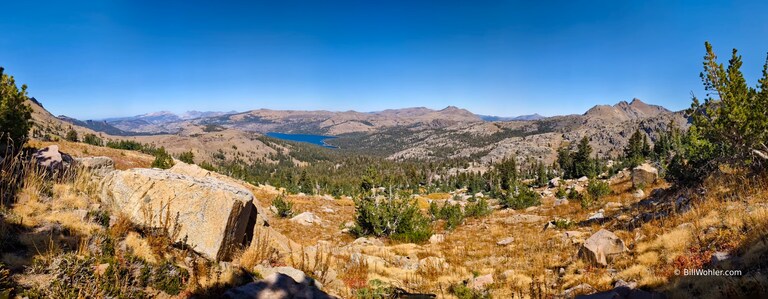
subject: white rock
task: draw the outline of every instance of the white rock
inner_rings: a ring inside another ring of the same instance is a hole
[[[314,214],[310,212],[304,212],[290,219],[290,221],[298,223],[307,226],[315,224],[320,224],[322,223],[322,219]]]

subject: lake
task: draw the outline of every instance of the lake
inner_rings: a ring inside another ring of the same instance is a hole
[[[302,142],[309,143],[321,146],[328,148],[337,148],[327,144],[324,141],[328,139],[338,138],[334,136],[313,135],[305,134],[291,134],[272,132],[267,132],[266,136],[285,140]]]

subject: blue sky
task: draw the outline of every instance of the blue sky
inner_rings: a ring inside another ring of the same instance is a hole
[[[691,91],[703,97],[699,74],[704,53],[703,41],[710,40],[723,61],[727,61],[731,48],[738,48],[744,57],[744,71],[751,85],[756,83],[768,50],[767,1],[380,1],[270,1],[266,2],[194,1],[115,1],[15,1],[4,4],[0,25],[0,66],[29,87],[29,94],[39,99],[52,112],[84,119],[132,115],[155,111],[280,109],[369,111],[418,106],[441,108],[450,105],[466,108],[476,113],[507,116],[536,113],[547,115],[581,113],[592,106],[637,98],[676,110],[689,107]]]

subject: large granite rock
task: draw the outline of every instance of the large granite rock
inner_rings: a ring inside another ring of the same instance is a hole
[[[632,169],[631,176],[633,187],[637,188],[641,186],[649,186],[655,183],[658,178],[658,170],[649,164],[645,163],[636,167]]]
[[[259,224],[253,194],[245,188],[210,177],[199,178],[158,169],[131,169],[124,171],[113,171],[102,180],[100,186],[102,203],[116,213],[123,213],[133,222],[139,225],[155,228],[162,228],[164,222],[170,224],[168,228],[174,241],[184,241],[197,252],[212,260],[228,260],[235,249],[247,246],[252,242],[254,225],[265,225],[263,219]]]
[[[338,297],[329,295],[306,281],[297,282],[290,276],[280,273],[273,273],[262,280],[231,289],[224,294],[223,298],[236,299],[312,299],[334,299]]]
[[[612,256],[626,252],[627,248],[622,240],[613,233],[605,229],[601,229],[586,240],[579,251],[579,257],[596,266],[607,266],[609,260]]]

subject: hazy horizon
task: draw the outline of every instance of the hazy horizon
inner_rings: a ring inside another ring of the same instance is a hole
[[[738,48],[743,56],[745,77],[752,83],[759,76],[768,46],[768,26],[762,15],[768,3],[757,1],[715,3],[684,1],[561,3],[550,5],[513,1],[493,1],[469,4],[437,2],[405,2],[365,3],[352,1],[279,3],[127,2],[10,2],[3,7],[14,12],[0,20],[4,33],[0,40],[0,65],[53,113],[81,119],[98,119],[133,116],[158,111],[245,111],[260,108],[282,110],[376,111],[420,106],[437,109],[455,105],[477,114],[507,117],[538,113],[546,116],[582,113],[596,104],[611,104],[636,98],[677,111],[690,106],[690,92],[704,98],[699,75],[706,40],[712,42],[721,62],[726,62],[732,48]]]

